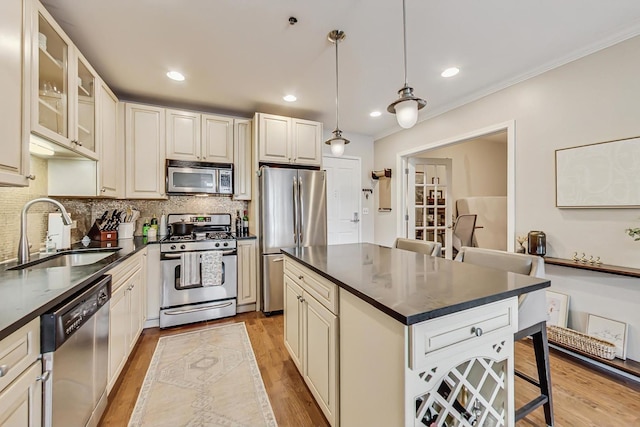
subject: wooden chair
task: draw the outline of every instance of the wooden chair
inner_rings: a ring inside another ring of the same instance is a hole
[[[524,295],[520,297],[518,308],[518,331],[513,335],[516,341],[528,336],[532,337],[538,376],[538,381],[522,373],[515,371],[516,375],[540,389],[540,395],[517,410],[515,414],[515,421],[519,420],[540,406],[544,406],[545,421],[548,426],[554,425],[548,345],[546,325],[547,319],[545,290],[539,290]],[[469,247],[462,247],[454,260],[516,273],[544,278],[544,259],[538,256],[512,253],[489,249]]]
[[[441,256],[441,251],[442,245],[438,242],[434,242],[418,240],[415,239],[397,238],[394,245],[395,248],[400,249],[411,251],[437,257]]]

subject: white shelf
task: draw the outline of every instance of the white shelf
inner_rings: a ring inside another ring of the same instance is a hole
[[[43,99],[39,98],[39,104],[43,106],[54,113],[55,114],[59,116],[62,116],[62,113],[45,101]]]
[[[56,59],[47,51],[41,47],[39,47],[41,54],[51,62],[51,64],[62,70],[62,63],[60,62]]]
[[[78,87],[86,96],[91,98],[91,93],[84,88],[83,86],[79,85],[78,86]]]
[[[77,126],[79,130],[80,130],[85,133],[89,135],[91,135],[91,131],[79,124]]]

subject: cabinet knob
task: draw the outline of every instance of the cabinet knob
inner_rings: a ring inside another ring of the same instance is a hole
[[[299,302],[302,297],[299,295],[296,296],[298,300]]]
[[[1,377],[5,376],[8,372],[9,370],[9,366],[5,364],[4,365],[0,365],[0,377]]]
[[[300,300],[301,303],[304,303],[305,301],[305,299],[301,297]]]
[[[300,280],[304,280],[304,276],[303,275],[299,275],[298,278]]]
[[[106,192],[106,188],[104,187],[102,187],[101,190],[102,193]]]
[[[473,334],[479,337],[483,334],[483,330],[480,328],[475,326],[471,328],[471,334]]]
[[[32,174],[28,175],[25,177],[30,180],[35,180],[36,178],[36,176]]]

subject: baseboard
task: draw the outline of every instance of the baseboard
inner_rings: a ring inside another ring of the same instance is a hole
[[[145,329],[150,328],[154,328],[159,327],[159,318],[154,318],[156,319],[147,319],[144,324],[143,328]]]

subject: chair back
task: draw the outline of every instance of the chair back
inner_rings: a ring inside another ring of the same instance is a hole
[[[513,253],[490,249],[470,247],[462,247],[455,259],[456,261],[467,262],[472,264],[536,277],[543,278],[545,274],[544,261],[542,257],[532,255]],[[519,300],[518,315],[518,330],[521,331],[531,326],[544,321],[548,321],[545,290],[538,290],[520,296]]]
[[[438,242],[434,242],[418,240],[415,239],[397,238],[394,245],[396,249],[401,249],[419,253],[432,256],[441,256],[441,251],[442,245]]]
[[[465,246],[469,247],[473,245],[473,239],[477,214],[466,214],[464,215],[459,215],[456,220],[453,231],[452,242],[452,247],[458,251]]]

